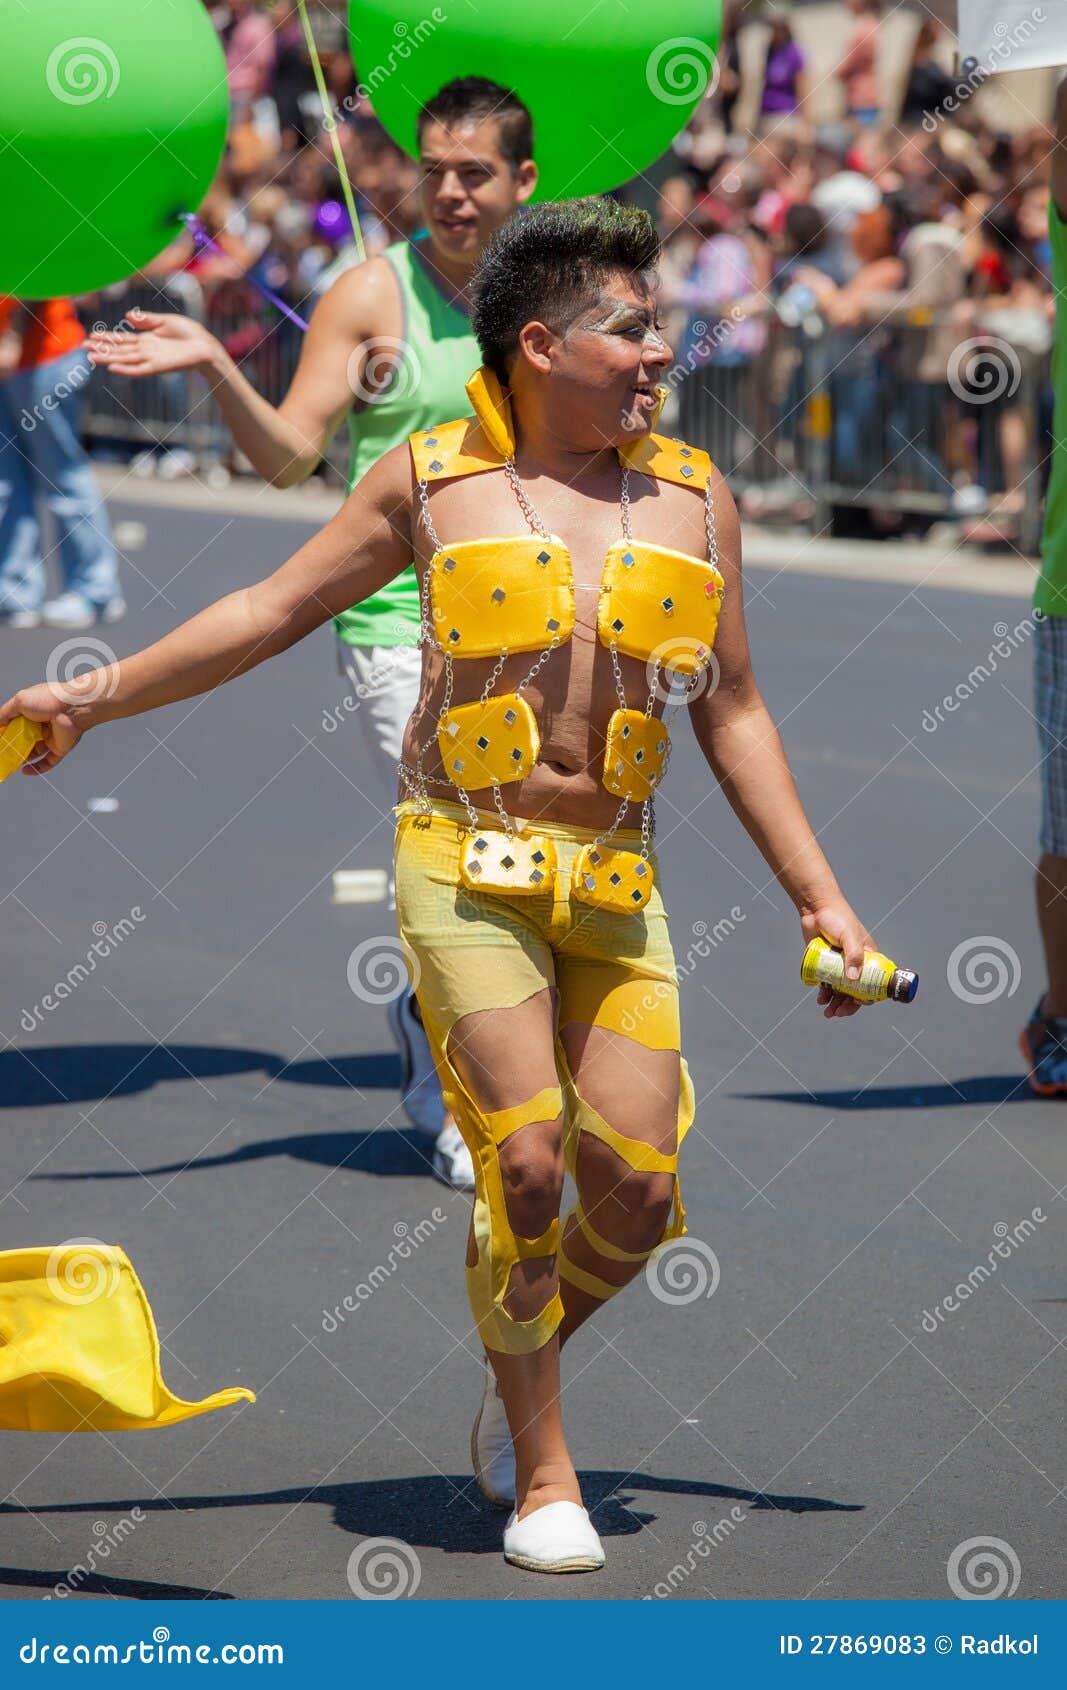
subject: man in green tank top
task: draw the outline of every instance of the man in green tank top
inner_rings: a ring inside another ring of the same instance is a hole
[[[133,377],[187,369],[203,373],[237,445],[264,479],[283,489],[300,484],[315,470],[338,428],[347,418],[352,450],[346,489],[350,490],[379,458],[414,432],[471,410],[464,384],[482,362],[468,317],[467,285],[487,240],[533,193],[537,180],[530,113],[513,92],[479,76],[448,82],[421,110],[417,121],[422,232],[339,274],[314,309],[291,387],[277,408],[256,391],[217,339],[200,323],[181,315],[140,312],[129,319],[137,335],[93,336],[86,345],[92,362]],[[361,724],[379,783],[382,818],[391,842],[403,730],[417,702],[421,666],[419,593],[413,565],[377,593],[335,618],[338,658],[351,690],[345,704]],[[413,993],[407,990],[389,1005],[389,1020],[404,1063],[404,1105],[413,1125],[434,1136],[434,1172],[458,1189],[474,1188],[470,1154],[445,1108]]]

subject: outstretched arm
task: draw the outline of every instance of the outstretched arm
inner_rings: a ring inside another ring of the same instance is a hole
[[[0,709],[0,728],[21,715],[42,725],[41,740],[23,771],[34,775],[49,771],[74,747],[83,732],[99,723],[144,712],[214,689],[291,646],[336,614],[372,594],[407,567],[413,556],[410,513],[412,490],[410,453],[405,443],[389,452],[366,474],[331,521],[271,576],[223,597],[141,652],[62,684],[44,683],[20,689]]]
[[[720,476],[713,484],[720,567],[726,590],[714,649],[718,664],[718,680],[695,698],[689,710],[699,745],[734,811],[797,909],[806,942],[820,935],[843,948],[849,978],[857,978],[865,950],[875,944],[845,898],[805,814],[778,732],[753,677],[743,611],[740,527],[734,502]],[[819,995],[828,1016],[852,1014],[860,1004],[823,986]]]

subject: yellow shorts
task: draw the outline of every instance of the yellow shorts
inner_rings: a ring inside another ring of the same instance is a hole
[[[528,830],[552,836],[560,871],[547,891],[517,894],[467,888],[459,879],[457,858],[470,821],[461,805],[434,799],[428,816],[412,800],[396,806],[395,874],[398,926],[444,1097],[472,1154],[476,1180],[473,1229],[479,1260],[467,1268],[468,1294],[479,1331],[487,1347],[521,1354],[545,1344],[564,1314],[558,1293],[532,1321],[515,1320],[502,1305],[515,1261],[556,1253],[560,1274],[599,1296],[618,1289],[572,1265],[559,1250],[559,1220],[536,1240],[517,1237],[507,1218],[498,1159],[503,1140],[525,1123],[562,1118],[566,1170],[575,1178],[578,1134],[586,1130],[604,1141],[635,1170],[674,1173],[674,1212],[660,1243],[686,1232],[677,1173],[677,1147],[671,1156],[617,1132],[577,1091],[559,1035],[559,1026],[577,1021],[623,1033],[647,1049],[679,1052],[678,1147],[693,1121],[694,1095],[686,1061],[681,1057],[678,987],[655,852],[649,854],[655,882],[648,903],[641,909],[623,912],[600,909],[570,897],[570,870],[577,851],[596,836],[594,830],[538,820]],[[558,1085],[513,1108],[489,1114],[470,1095],[448,1053],[448,1034],[458,1020],[476,1011],[511,1008],[547,987],[558,990],[555,1051]],[[578,1220],[587,1239],[610,1260],[638,1259],[595,1234],[577,1205]],[[626,829],[611,835],[611,844],[638,847],[640,834]],[[497,816],[477,811],[479,826],[500,828]],[[518,832],[528,825],[513,817]]]

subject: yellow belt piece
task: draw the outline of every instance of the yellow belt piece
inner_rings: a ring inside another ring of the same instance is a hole
[[[110,1431],[165,1427],[238,1401],[255,1402],[254,1392],[242,1387],[227,1388],[195,1403],[173,1396],[161,1377],[159,1339],[152,1310],[132,1263],[119,1247],[74,1243],[0,1252],[0,1429],[40,1432]]]
[[[32,723],[23,716],[19,716],[0,730],[0,782],[12,774],[26,761],[44,731],[41,724]]]

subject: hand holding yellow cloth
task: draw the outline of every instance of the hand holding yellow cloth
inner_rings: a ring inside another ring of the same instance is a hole
[[[0,783],[16,771],[28,758],[38,740],[43,736],[45,729],[43,724],[30,722],[25,716],[19,716],[0,730]]]
[[[0,1429],[46,1432],[105,1431],[167,1426],[240,1400],[255,1401],[254,1393],[242,1387],[228,1388],[198,1402],[187,1402],[171,1394],[161,1378],[158,1334],[152,1310],[131,1262],[120,1247],[72,1240],[59,1246],[0,1251]]]

